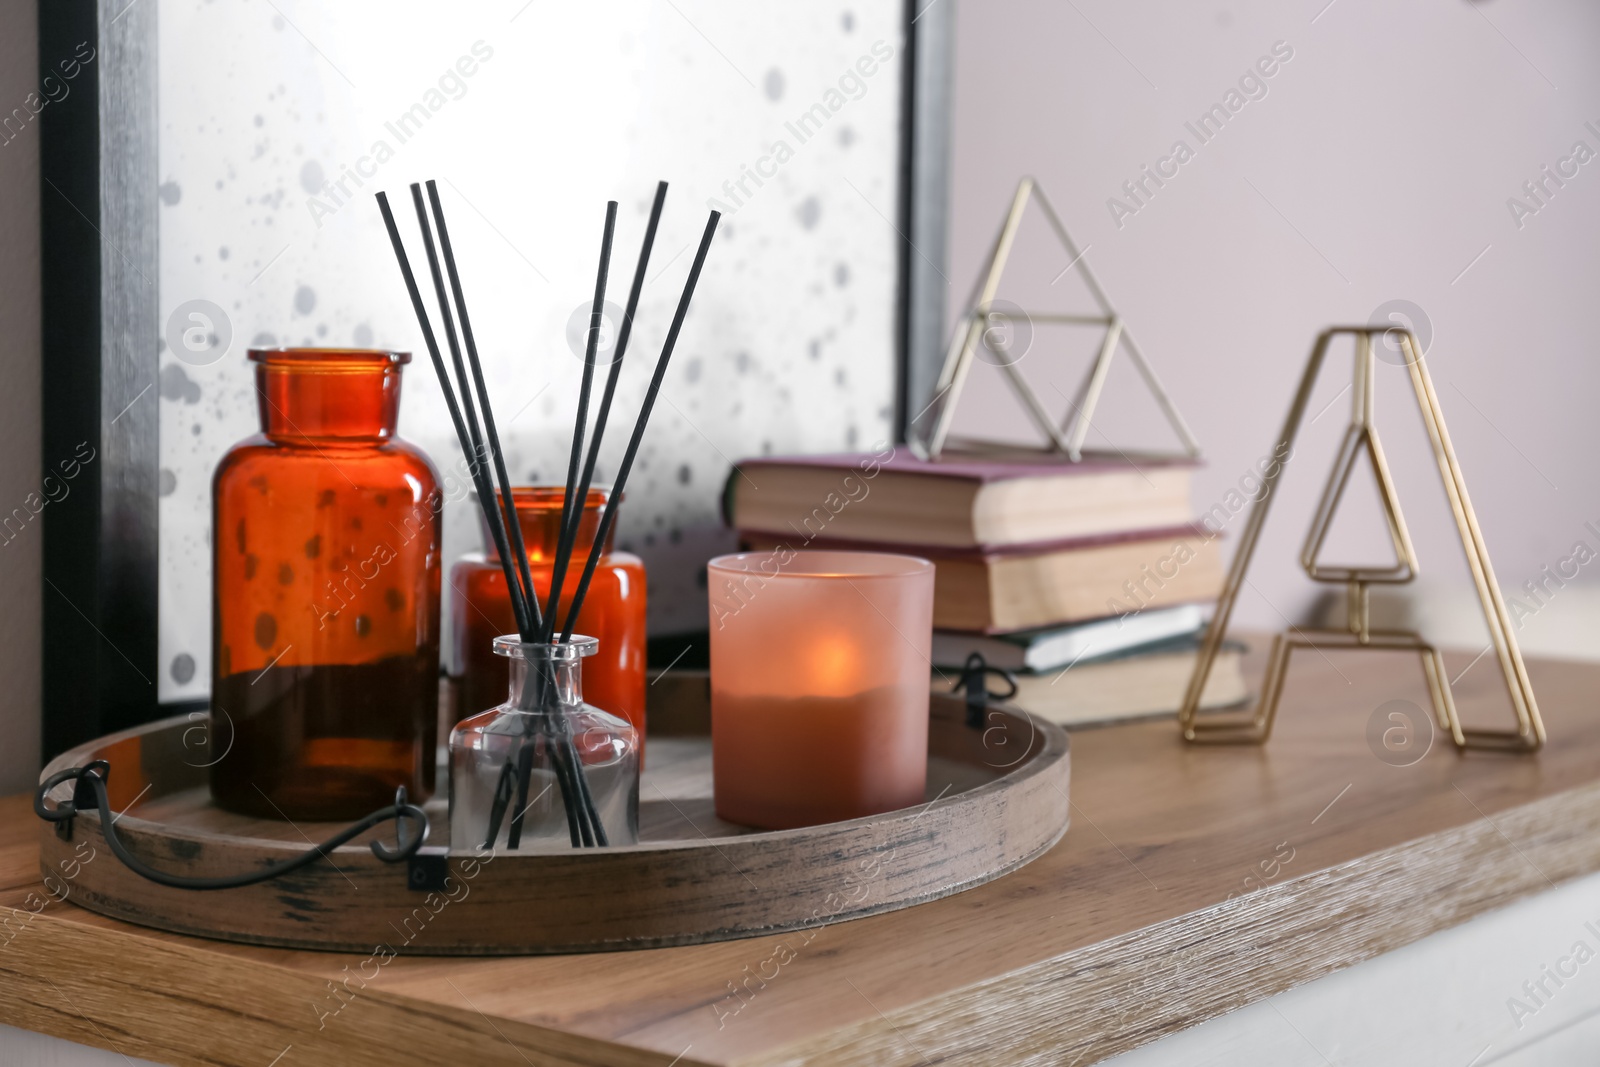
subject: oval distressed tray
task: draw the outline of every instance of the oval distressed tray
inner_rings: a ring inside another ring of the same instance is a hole
[[[914,905],[982,884],[1032,860],[1056,843],[1068,825],[1069,742],[1065,731],[1013,709],[991,706],[981,730],[966,725],[964,705],[956,698],[933,697],[927,804],[883,815],[793,830],[758,832],[719,821],[713,811],[707,698],[704,682],[672,685],[673,698],[651,706],[649,759],[641,790],[640,845],[563,853],[503,853],[473,864],[471,855],[436,857],[448,830],[443,796],[429,802],[434,883],[449,864],[445,890],[410,889],[407,864],[383,864],[360,840],[291,875],[253,887],[203,892],[169,889],[139,878],[110,855],[96,813],[79,815],[67,841],[41,821],[41,869],[69,884],[69,899],[85,908],[129,922],[191,935],[294,948],[435,955],[504,955],[632,949],[741,938],[822,925]],[[136,855],[162,870],[190,875],[228,875],[287,858],[337,831],[337,824],[287,824],[225,813],[209,804],[205,769],[187,764],[184,733],[201,727],[196,717],[177,717],[104,738],[62,754],[43,773],[106,758],[117,832]],[[392,839],[393,825],[373,831]],[[69,799],[70,784],[53,796]]]

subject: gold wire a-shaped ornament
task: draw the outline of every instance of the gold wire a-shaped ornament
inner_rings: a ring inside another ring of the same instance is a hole
[[[1296,648],[1369,648],[1416,652],[1420,656],[1436,719],[1458,748],[1534,752],[1544,744],[1545,731],[1519,648],[1417,338],[1411,331],[1385,326],[1330,327],[1318,336],[1278,440],[1276,455],[1289,457],[1329,345],[1336,336],[1348,334],[1356,338],[1352,417],[1301,552],[1301,565],[1314,581],[1347,585],[1347,629],[1306,630],[1295,627],[1274,637],[1260,695],[1252,712],[1199,716],[1200,698],[1220,647],[1287,459],[1267,473],[1246,525],[1178,715],[1183,738],[1194,743],[1265,743],[1270,737],[1286,679],[1291,652]],[[1375,367],[1372,338],[1377,333],[1398,338],[1517,721],[1514,731],[1462,727],[1441,652],[1414,630],[1372,630],[1369,619],[1368,586],[1411,582],[1419,568],[1374,423]],[[1391,567],[1329,567],[1317,559],[1356,460],[1364,454],[1371,461],[1396,558]]]
[[[1021,178],[993,247],[987,267],[973,291],[945,354],[933,399],[908,427],[908,445],[921,459],[938,458],[949,439],[953,417],[980,345],[1001,358],[998,365],[1028,416],[1045,440],[1045,450],[1062,453],[1073,463],[1081,461],[1085,443],[1115,355],[1122,346],[1180,442],[1181,453],[1133,452],[1131,457],[1153,460],[1200,457],[1200,446],[1153,369],[1136,344],[1124,320],[1111,305],[1085,258],[1087,247],[1080,251],[1042,190],[1032,177]],[[991,339],[995,333],[1008,333],[1010,314],[997,308],[996,297],[1029,201],[1035,200],[1069,259],[1058,278],[1077,268],[1099,314],[1077,314],[1017,310],[1030,323],[1044,323],[1105,329],[1095,358],[1071,401],[1071,408],[1058,425],[1027,379],[1022,375],[1004,343]],[[999,443],[963,438],[966,447],[995,447]],[[919,432],[914,425],[932,413],[926,432]]]

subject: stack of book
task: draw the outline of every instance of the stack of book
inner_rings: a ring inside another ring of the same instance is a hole
[[[951,678],[972,651],[1018,674],[1018,705],[1057,722],[1082,723],[1174,712],[1181,701],[1195,658],[1204,602],[1215,600],[1223,580],[1217,539],[1192,518],[1190,492],[1194,463],[1187,461],[1133,462],[1119,457],[1089,456],[1077,464],[1044,453],[950,455],[928,462],[888,448],[883,453],[760,458],[744,461],[730,476],[724,498],[725,515],[748,549],[845,549],[899,552],[928,558],[936,564],[933,657],[936,677]],[[1225,706],[1246,698],[1238,647],[1228,647],[1214,664],[1202,702],[1205,707]]]

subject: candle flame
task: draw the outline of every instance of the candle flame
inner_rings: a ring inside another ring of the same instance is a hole
[[[849,640],[841,636],[828,636],[819,639],[814,643],[809,657],[812,677],[808,682],[815,692],[832,695],[843,695],[856,692],[861,688],[859,659],[857,650]]]

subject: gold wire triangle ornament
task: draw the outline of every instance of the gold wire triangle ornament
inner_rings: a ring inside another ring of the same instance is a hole
[[[1530,682],[1418,340],[1411,331],[1384,325],[1329,328],[1318,336],[1278,439],[1276,455],[1289,457],[1330,343],[1339,335],[1353,335],[1356,341],[1352,415],[1300,555],[1302,567],[1314,581],[1347,586],[1346,630],[1292,628],[1274,637],[1260,695],[1253,710],[1229,715],[1199,715],[1201,695],[1222,643],[1287,459],[1265,474],[1202,646],[1178,716],[1183,738],[1192,743],[1265,743],[1270,737],[1287,676],[1291,652],[1296,648],[1332,649],[1369,648],[1418,653],[1438,724],[1450,734],[1458,750],[1481,749],[1534,753],[1543,745],[1546,735]],[[1375,426],[1375,365],[1372,338],[1376,333],[1397,337],[1472,576],[1516,720],[1515,729],[1467,729],[1460,723],[1442,653],[1415,631],[1371,629],[1367,591],[1372,583],[1404,584],[1416,577],[1419,567]],[[1320,552],[1357,460],[1364,455],[1372,465],[1397,563],[1382,567],[1332,566],[1320,563]]]
[[[938,457],[950,439],[951,423],[980,345],[1002,357],[997,364],[1045,443],[1045,448],[1078,463],[1115,354],[1123,347],[1181,443],[1182,453],[1137,452],[1138,457],[1153,460],[1200,457],[1200,446],[1123,321],[1112,306],[1084,257],[1089,248],[1080,251],[1040,187],[1031,177],[1024,177],[1019,183],[984,272],[952,336],[931,401],[908,427],[908,442],[914,453],[925,459]],[[1097,308],[1098,315],[1004,310],[995,300],[1028,203],[1035,200],[1069,259],[1058,278],[1077,268]],[[1070,402],[1071,407],[1059,425],[1006,351],[1004,337],[1011,330],[1010,316],[1022,314],[1027,322],[1083,326],[1104,330],[1096,357]]]
[[[1314,581],[1336,583],[1360,582],[1401,584],[1412,581],[1417,571],[1417,562],[1377,432],[1371,425],[1369,413],[1363,424],[1348,427],[1301,552],[1302,568]],[[1320,554],[1350,478],[1357,464],[1363,457],[1367,458],[1374,475],[1396,561],[1389,567],[1330,566],[1320,562]]]

